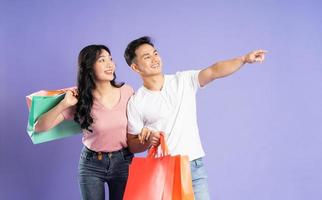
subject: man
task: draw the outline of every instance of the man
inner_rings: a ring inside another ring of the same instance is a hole
[[[149,37],[142,37],[129,43],[125,51],[125,58],[128,65],[136,72],[140,75],[143,81],[143,85],[128,102],[128,141],[130,148],[133,152],[139,152],[147,150],[152,145],[156,146],[159,144],[160,132],[164,132],[169,151],[171,155],[188,155],[190,160],[193,186],[195,198],[197,200],[203,200],[210,199],[208,190],[207,177],[205,169],[202,162],[202,158],[205,154],[200,140],[197,121],[196,110],[196,93],[199,88],[203,87],[214,80],[220,78],[227,76],[235,72],[247,63],[263,62],[266,51],[262,50],[253,51],[243,56],[229,60],[218,62],[204,69],[179,72],[173,75],[164,75],[162,72],[162,60]]]

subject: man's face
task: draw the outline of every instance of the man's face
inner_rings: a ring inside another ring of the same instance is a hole
[[[152,46],[148,44],[144,44],[142,45],[136,49],[135,54],[136,52],[136,57],[133,64],[131,66],[134,70],[141,74],[141,76],[150,76],[157,75],[161,73],[162,73],[162,61],[156,49]]]

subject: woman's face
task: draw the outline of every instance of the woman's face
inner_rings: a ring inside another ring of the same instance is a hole
[[[106,50],[102,49],[100,54],[98,58],[94,64],[94,71],[96,79],[96,81],[111,81],[114,79],[114,75],[113,74],[115,70],[115,64],[113,61],[111,56]]]

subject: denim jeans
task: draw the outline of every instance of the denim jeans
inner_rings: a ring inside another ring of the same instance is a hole
[[[208,190],[207,174],[205,168],[203,164],[202,158],[199,158],[192,161],[190,161],[190,164],[192,176],[192,181],[195,199],[196,200],[209,200],[210,198]]]
[[[109,200],[122,200],[128,176],[128,172],[129,166],[134,155],[126,149],[123,149],[119,151],[108,153],[98,153],[91,150],[84,146],[80,157],[79,166],[79,183],[82,196],[83,200],[105,200],[105,191],[104,184],[107,183],[109,188]]]

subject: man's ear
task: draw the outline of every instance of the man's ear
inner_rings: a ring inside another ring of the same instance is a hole
[[[139,68],[138,70],[138,65],[134,63],[133,62],[130,66],[132,69],[133,70],[138,73],[140,73]]]

